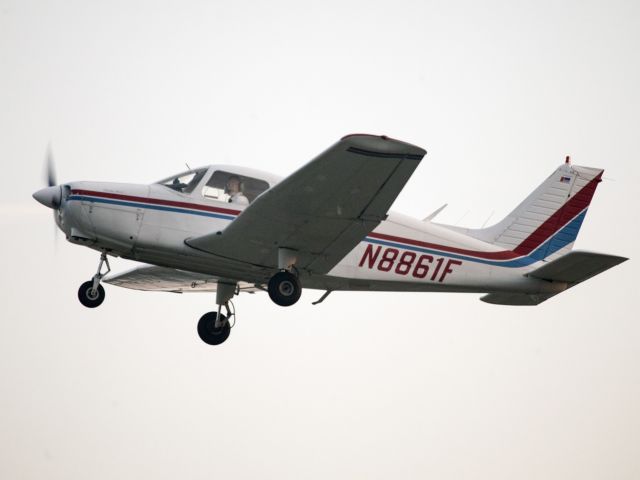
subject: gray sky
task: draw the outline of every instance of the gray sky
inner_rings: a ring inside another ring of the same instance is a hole
[[[208,348],[196,337],[196,319],[214,306],[213,296],[143,293],[107,287],[107,301],[93,312],[77,302],[76,288],[95,272],[97,253],[54,239],[51,213],[29,197],[40,186],[46,144],[52,141],[60,180],[153,181],[183,169],[184,164],[232,163],[288,174],[345,134],[355,132],[384,133],[425,147],[429,153],[393,208],[420,218],[449,201],[439,220],[474,227],[503,216],[571,153],[574,163],[607,169],[575,247],[639,258],[637,143],[640,105],[640,8],[637,2],[315,2],[45,2],[0,0],[0,154],[5,172],[0,195],[2,316],[0,322],[0,477],[36,479],[187,478],[325,478],[636,479],[640,474],[640,328],[637,319],[637,272],[634,259],[533,309],[485,305],[474,295],[335,293],[319,306],[309,305],[320,293],[305,290],[300,303],[288,310],[275,306],[265,294],[237,297],[238,325],[223,348]],[[113,270],[128,268],[130,263],[116,259]]]

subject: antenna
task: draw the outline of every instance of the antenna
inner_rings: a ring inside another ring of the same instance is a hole
[[[455,222],[454,226],[458,226],[459,223],[466,217],[469,212],[470,214],[470,210],[468,210]]]
[[[495,212],[495,210],[493,210],[482,225],[481,228],[484,228],[491,218]]]
[[[569,165],[571,164],[571,160],[569,155],[567,155],[565,159],[565,164]]]
[[[186,161],[185,164],[187,166],[188,170],[191,170],[191,168]]]
[[[432,213],[423,219],[424,222],[433,220],[448,204],[446,203],[440,207]]]

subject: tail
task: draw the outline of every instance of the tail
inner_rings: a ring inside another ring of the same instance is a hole
[[[567,162],[554,171],[551,175],[506,217],[498,223],[490,227],[481,229],[467,229],[444,225],[443,226],[466,234],[478,239],[501,246],[518,254],[531,257],[537,260],[551,261],[569,252],[572,248],[598,184],[601,180],[604,170],[600,169],[570,165],[567,157]]]

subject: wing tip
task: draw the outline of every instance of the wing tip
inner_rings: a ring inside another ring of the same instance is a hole
[[[408,159],[420,160],[427,154],[426,150],[418,146],[384,135],[378,135],[359,133],[353,133],[345,136],[341,138],[341,142],[347,142],[355,153],[360,153],[365,155],[369,154],[372,156],[403,156]]]

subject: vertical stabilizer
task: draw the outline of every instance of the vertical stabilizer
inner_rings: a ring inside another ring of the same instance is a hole
[[[448,227],[522,255],[531,256],[539,260],[551,260],[565,254],[572,248],[598,184],[601,180],[603,169],[573,166],[568,161],[557,169],[537,188],[508,215],[500,222],[490,227],[482,229],[465,229],[454,227]]]

